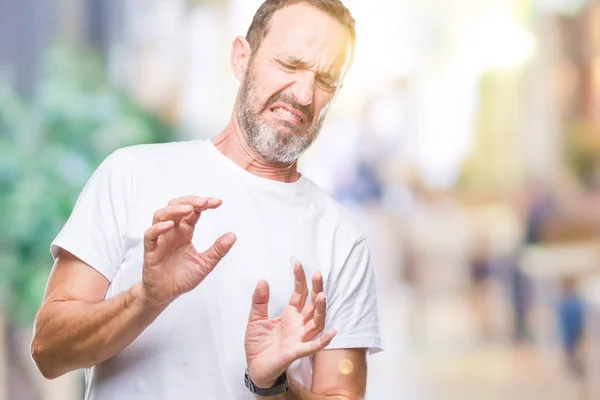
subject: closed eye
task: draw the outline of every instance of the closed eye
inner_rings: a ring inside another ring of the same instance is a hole
[[[300,66],[296,65],[292,65],[279,61],[277,61],[278,66],[282,69],[287,71],[296,72],[299,70],[300,70]]]
[[[338,89],[338,85],[337,82],[334,82],[330,80],[321,78],[317,78],[317,84],[324,90],[328,92],[334,92]]]
[[[325,76],[318,74],[316,78],[316,82],[319,87],[329,93],[335,92],[339,88],[338,85],[337,80],[334,79],[327,74]],[[295,64],[286,63],[280,60],[276,60],[277,65],[283,70],[289,73],[294,73],[307,68],[305,65],[300,62]]]

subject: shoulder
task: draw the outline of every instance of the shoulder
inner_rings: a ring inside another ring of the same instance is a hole
[[[142,144],[129,146],[118,149],[115,153],[120,153],[127,154],[133,161],[140,162],[149,161],[154,162],[166,159],[172,160],[181,157],[196,155],[203,150],[205,141],[197,140],[190,141],[177,141],[160,143]]]
[[[131,171],[132,175],[147,175],[150,171],[157,172],[178,171],[201,166],[208,158],[207,148],[205,140],[193,140],[191,141],[186,141],[145,144],[140,144],[123,147],[116,150],[107,157],[104,162],[123,172]]]

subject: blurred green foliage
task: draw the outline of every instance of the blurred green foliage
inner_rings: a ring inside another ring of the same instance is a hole
[[[14,323],[26,323],[32,320],[43,296],[46,281],[53,263],[49,250],[50,243],[66,221],[81,190],[100,162],[115,149],[132,144],[168,141],[171,137],[171,130],[156,117],[140,108],[124,93],[108,83],[101,59],[94,53],[73,52],[62,49],[54,49],[48,53],[41,78],[34,95],[29,99],[21,98],[6,81],[0,78],[0,293],[0,303],[7,311],[8,320]]]
[[[590,189],[598,189],[597,186],[600,182],[593,182],[599,178],[598,174],[600,165],[600,139],[597,130],[594,130],[593,122],[583,119],[575,119],[568,124],[566,129],[565,142],[566,159],[576,175],[580,182]]]

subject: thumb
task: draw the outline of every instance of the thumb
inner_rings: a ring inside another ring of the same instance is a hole
[[[227,254],[237,240],[235,234],[231,233],[226,233],[217,239],[209,249],[204,252],[199,254],[199,259],[201,267],[201,271],[203,275],[202,280],[206,277]]]
[[[268,319],[268,305],[270,293],[269,292],[269,286],[267,282],[261,279],[258,283],[253,294],[252,299],[252,304],[250,313],[249,322],[254,322],[259,320]]]

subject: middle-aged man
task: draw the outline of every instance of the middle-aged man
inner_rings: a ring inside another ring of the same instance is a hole
[[[51,379],[75,369],[86,368],[86,399],[103,400],[165,399],[194,400],[274,398],[279,399],[360,399],[366,392],[366,355],[382,349],[374,271],[366,238],[351,216],[296,168],[297,159],[314,140],[351,61],[355,41],[354,20],[339,0],[266,0],[258,10],[246,36],[234,39],[230,63],[241,85],[229,124],[214,139],[126,147],[113,152],[96,170],[79,197],[69,219],[50,247],[56,260],[35,325],[31,355],[44,376]],[[310,292],[304,270],[311,278]]]

